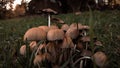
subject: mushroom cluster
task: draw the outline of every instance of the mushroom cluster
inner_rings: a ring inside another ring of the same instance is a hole
[[[71,57],[72,59],[73,60],[69,62],[66,66],[67,67],[69,67],[71,63],[74,67],[78,68],[79,67],[85,67],[89,66],[87,65],[89,60],[93,60],[88,64],[92,63],[92,61],[95,61],[95,64],[100,67],[102,68],[106,62],[107,60],[107,58],[104,52],[101,51],[97,48],[103,44],[95,37],[96,38],[90,38],[89,33],[90,26],[89,28],[89,26],[78,23],[73,23],[70,25],[64,23],[60,28],[58,26],[52,25],[48,27],[49,26],[44,26],[34,27],[27,30],[24,36],[24,41],[30,42],[29,43],[30,52],[35,52],[33,62],[35,66],[40,67],[38,66],[42,66],[46,67],[47,66],[43,64],[46,63],[48,63],[49,67],[53,68],[57,66],[58,68],[64,64],[65,62],[70,60]],[[23,56],[25,56],[27,52],[26,51],[26,45],[22,45],[20,49],[20,54]],[[95,46],[90,46],[91,39],[93,40],[93,45]],[[81,63],[84,62],[84,65]],[[75,56],[75,57],[72,56],[76,55]]]

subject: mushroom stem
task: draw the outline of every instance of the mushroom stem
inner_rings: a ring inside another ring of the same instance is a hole
[[[50,19],[50,17],[51,19],[50,14],[48,14],[48,27],[50,27],[50,23],[51,23]]]

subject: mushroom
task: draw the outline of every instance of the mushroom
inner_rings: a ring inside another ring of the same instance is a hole
[[[26,45],[22,45],[20,48],[20,54],[24,56],[26,53]]]
[[[96,65],[100,67],[101,68],[103,68],[105,65],[107,61],[107,56],[105,55],[106,54],[100,51],[99,51],[97,52],[93,55],[93,59]]]
[[[78,29],[81,30],[80,35],[85,36],[87,36],[87,31],[91,28],[89,26],[85,25],[82,26]]]
[[[85,48],[87,51],[88,47],[90,41],[90,37],[88,36],[83,36],[81,39],[82,42],[85,43]]]
[[[31,50],[32,52],[35,48],[37,44],[37,42],[36,41],[32,41],[32,43],[31,41],[29,45]]]
[[[53,14],[57,14],[57,12],[49,8],[45,9],[44,9],[41,11],[48,14],[48,25],[50,28],[51,20],[50,22],[51,18],[50,20],[51,16],[49,15]]]
[[[47,40],[49,41],[62,40],[64,39],[64,32],[60,29],[52,29],[48,31],[47,36]]]
[[[85,36],[81,38],[81,41],[84,42],[90,42],[90,37],[89,36]]]
[[[82,26],[82,24],[78,23],[72,23],[70,26],[70,28],[75,28],[73,27],[80,29]]]
[[[47,34],[44,30],[40,28],[35,27],[33,28],[29,28],[31,29],[27,30],[24,36],[24,41],[35,41],[46,40],[46,36]]]
[[[51,18],[51,22],[57,23],[64,24],[64,21],[59,18]]]
[[[79,35],[79,30],[78,32],[77,28],[69,28],[66,33],[67,36],[71,37],[71,39],[76,39]]]
[[[49,31],[49,27],[47,26],[41,26],[37,27],[40,28],[44,30],[46,32],[47,32]]]
[[[61,28],[65,33],[69,28],[69,25],[67,24],[63,24]]]

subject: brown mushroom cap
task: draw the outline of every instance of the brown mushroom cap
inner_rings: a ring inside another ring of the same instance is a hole
[[[58,23],[63,24],[64,22],[62,19],[58,18],[51,18],[51,21],[55,23]]]
[[[28,40],[26,41],[32,41],[45,40],[46,39],[46,35],[47,35],[45,31],[44,30],[40,28],[35,27],[33,28],[32,28],[28,30],[27,31],[24,36],[24,41]]]
[[[85,36],[81,38],[81,41],[84,42],[90,42],[90,37],[89,36]]]
[[[20,54],[24,56],[26,53],[26,45],[22,45],[20,48]]]
[[[51,25],[49,28],[49,30],[54,29],[59,29],[59,27],[55,25]]]
[[[82,28],[84,30],[89,30],[91,28],[89,26],[85,25],[83,25]]]
[[[43,9],[42,12],[51,14],[55,14],[59,13],[55,11],[50,8],[45,8],[47,9]]]
[[[31,41],[29,45],[31,50],[32,52],[35,48],[37,44],[37,42],[36,41],[32,41],[32,43]]]
[[[62,25],[61,29],[64,31],[67,31],[69,29],[69,25],[67,24],[63,24],[65,25]]]
[[[62,40],[64,39],[64,32],[60,29],[52,29],[50,30],[49,30],[47,34],[47,38],[49,41]]]
[[[93,58],[96,64],[97,65],[102,68],[102,66],[103,68],[107,60],[107,56],[105,55],[106,54],[100,51],[98,52],[96,52],[93,56]]]
[[[67,36],[71,37],[71,39],[76,39],[79,35],[79,30],[78,32],[77,28],[69,28],[66,33]]]
[[[82,24],[78,23],[72,23],[70,26],[70,28],[77,28],[77,25],[79,30],[82,28]]]
[[[47,26],[41,26],[37,27],[40,28],[44,30],[46,32],[47,32],[49,31],[49,27]]]

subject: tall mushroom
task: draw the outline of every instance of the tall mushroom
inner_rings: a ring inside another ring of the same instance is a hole
[[[55,14],[59,13],[49,8],[46,9],[43,9],[42,12],[46,13],[48,16],[48,25],[50,28],[51,20],[50,22],[51,18],[51,14]]]

